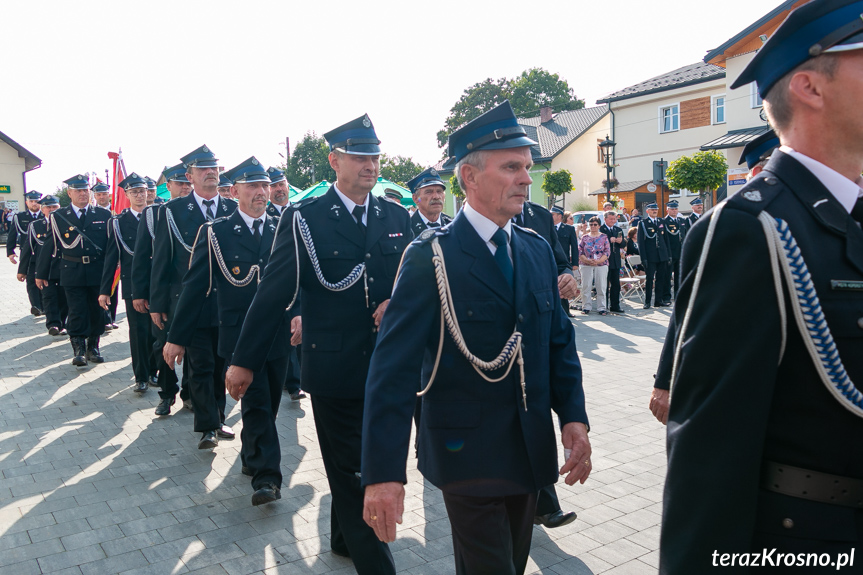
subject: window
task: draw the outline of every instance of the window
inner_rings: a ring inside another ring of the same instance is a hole
[[[679,106],[677,104],[659,108],[660,133],[665,133],[679,130]]]
[[[757,108],[762,107],[763,101],[759,93],[757,88],[757,84],[754,82],[750,84],[750,90],[751,108]]]
[[[725,123],[725,94],[712,97],[712,124],[720,124]]]
[[[604,149],[600,145],[604,140],[600,139],[597,139],[597,162],[601,164],[605,164],[606,158],[605,160],[605,156]]]

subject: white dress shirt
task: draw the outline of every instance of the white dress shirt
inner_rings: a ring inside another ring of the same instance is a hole
[[[500,228],[497,224],[478,212],[466,203],[462,210],[468,221],[476,231],[480,237],[486,244],[493,256],[496,253],[497,247],[491,240],[495,232]],[[510,259],[512,259],[511,236],[511,220],[508,219],[503,229],[507,236],[507,248]]]
[[[194,199],[200,208],[202,213],[206,220],[207,216],[207,206],[204,205],[203,202],[206,198],[203,198],[193,191],[192,194]],[[220,197],[217,193],[213,198],[209,198],[215,202],[212,206],[212,212],[214,217],[218,217],[218,212]]]
[[[337,185],[333,185],[335,191],[342,201],[350,214],[351,214],[353,218],[353,209],[358,205],[352,200],[345,195],[338,189]],[[363,218],[363,224],[366,225],[367,223],[369,203],[369,196],[367,195],[364,200],[364,204],[360,204],[364,207]]]
[[[778,148],[801,163],[824,185],[846,210],[850,214],[857,200],[863,196],[863,176],[859,177],[856,181],[852,181],[824,164],[805,155],[787,146],[782,146]]]

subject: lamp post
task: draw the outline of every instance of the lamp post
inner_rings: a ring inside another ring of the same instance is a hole
[[[606,201],[610,203],[611,191],[612,187],[611,180],[611,173],[612,167],[610,162],[610,158],[614,148],[616,146],[616,142],[610,140],[607,134],[605,141],[598,144],[603,150],[605,158],[607,175],[606,176]]]

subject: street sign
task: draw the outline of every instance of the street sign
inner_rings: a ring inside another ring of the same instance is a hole
[[[11,193],[11,185],[0,185],[0,193]]]
[[[665,173],[668,166],[668,161],[653,161],[653,184],[657,186],[664,184],[665,180]]]
[[[647,191],[652,193],[656,192],[657,188],[657,186],[653,183],[651,183],[647,185]]]

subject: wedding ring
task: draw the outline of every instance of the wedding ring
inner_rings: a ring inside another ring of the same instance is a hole
[[[370,517],[370,520],[373,522],[377,520],[377,516],[375,515],[374,515]]]

